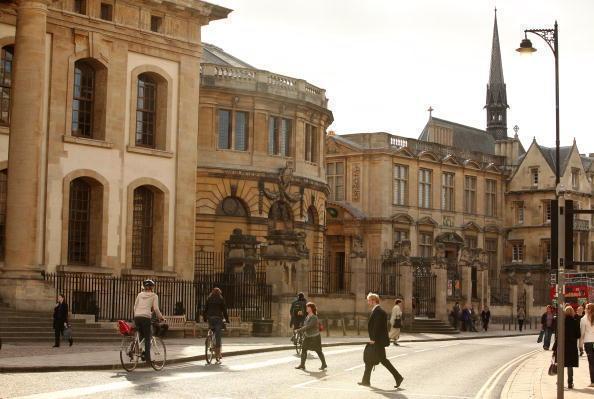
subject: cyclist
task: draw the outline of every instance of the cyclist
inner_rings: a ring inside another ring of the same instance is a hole
[[[159,320],[163,322],[164,318],[159,310],[158,297],[153,291],[155,284],[153,280],[148,279],[143,282],[144,289],[136,297],[134,308],[134,323],[139,332],[141,339],[144,339],[145,345],[145,350],[143,359],[150,363],[151,362],[150,353],[150,348],[152,336],[151,316],[153,311],[154,311]]]
[[[290,327],[292,327],[294,331],[302,327],[306,316],[306,307],[307,301],[303,293],[299,292],[296,299],[291,305],[290,312]],[[291,338],[292,342],[294,339],[294,334]]]
[[[223,319],[229,324],[229,318],[227,312],[225,301],[222,295],[222,291],[218,287],[214,287],[208,297],[205,306],[203,314],[203,318],[205,322],[208,322],[210,329],[214,331],[215,343],[215,355],[217,363],[220,363],[221,359],[222,335],[222,330],[224,326]]]

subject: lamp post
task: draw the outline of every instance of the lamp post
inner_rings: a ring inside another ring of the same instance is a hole
[[[560,142],[559,101],[559,56],[558,33],[558,25],[556,20],[553,29],[548,28],[544,29],[525,29],[525,37],[521,42],[520,47],[515,51],[528,54],[535,52],[536,50],[527,36],[528,32],[534,34],[542,38],[553,52],[555,64],[555,94],[556,116],[556,131],[555,174],[556,196],[558,200],[563,189],[560,183]],[[563,307],[564,301],[564,286],[565,250],[564,229],[560,228],[558,236],[557,283],[557,300],[558,310],[556,339],[557,341],[557,362],[558,366],[557,391],[557,398],[564,398],[564,392],[563,383],[564,381],[564,363],[565,365],[564,352],[565,330],[564,325],[565,315]],[[561,197],[560,205],[565,202]]]

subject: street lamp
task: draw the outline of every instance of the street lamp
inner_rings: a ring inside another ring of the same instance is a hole
[[[555,158],[556,156],[555,169],[556,196],[559,200],[562,188],[560,184],[560,136],[559,132],[560,128],[559,119],[559,66],[558,25],[556,20],[553,29],[548,28],[544,29],[525,29],[525,37],[521,42],[520,47],[515,50],[523,54],[529,54],[538,51],[532,46],[532,42],[528,39],[527,34],[532,33],[542,38],[553,52],[555,64],[555,93],[556,115],[556,147]],[[565,244],[563,231],[565,230],[560,227],[558,237],[557,282],[558,286],[557,293],[558,298],[557,302],[558,306],[557,331],[557,361],[558,365],[557,392],[557,398],[564,398],[564,352],[565,330],[564,326],[565,322],[565,315],[563,307],[564,299],[564,272]]]

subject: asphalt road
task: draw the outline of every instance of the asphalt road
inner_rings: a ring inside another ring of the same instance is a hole
[[[533,336],[521,337],[439,342],[409,343],[387,349],[387,355],[405,378],[400,388],[395,390],[392,376],[379,364],[371,377],[371,389],[356,385],[363,373],[362,346],[347,346],[326,348],[325,353],[329,367],[324,373],[317,370],[321,362],[310,353],[305,371],[293,369],[299,362],[293,350],[225,358],[222,366],[206,365],[202,362],[170,365],[160,372],[142,369],[131,373],[107,371],[16,374],[0,375],[0,398],[54,398],[197,398],[220,399],[233,398],[407,398],[497,398],[513,366],[510,362],[538,348]]]

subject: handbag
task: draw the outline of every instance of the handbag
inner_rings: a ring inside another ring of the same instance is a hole
[[[552,376],[557,375],[558,369],[557,363],[552,358],[548,371],[548,375]]]
[[[541,343],[543,341],[544,335],[544,330],[541,330],[539,334],[537,339],[537,343]]]
[[[72,330],[69,324],[63,331],[63,336],[65,340],[71,340],[72,338]]]
[[[402,327],[402,322],[400,318],[398,318],[394,320],[393,327],[394,328],[398,329]]]
[[[380,363],[379,356],[378,356],[375,348],[374,345],[368,343],[365,347],[363,356],[365,364],[374,366]]]

